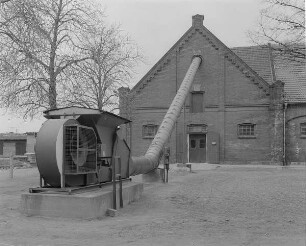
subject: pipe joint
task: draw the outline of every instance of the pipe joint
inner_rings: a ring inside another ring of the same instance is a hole
[[[195,54],[194,56],[193,54],[192,60],[197,57],[201,59],[199,60],[201,60],[199,65],[201,65],[202,61],[203,63],[203,58],[201,54]]]

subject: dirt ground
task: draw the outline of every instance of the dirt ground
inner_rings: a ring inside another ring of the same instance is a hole
[[[267,246],[272,245],[305,246],[306,198],[306,167],[293,168],[236,166],[234,167],[222,166],[213,169],[190,172],[184,169],[178,169],[170,171],[169,184],[156,183],[145,184],[144,194],[141,199],[119,210],[117,217],[108,217],[98,220],[77,220],[58,218],[26,217],[19,213],[20,194],[29,188],[38,186],[38,173],[36,168],[15,170],[14,179],[9,180],[9,171],[0,171],[0,246],[35,245],[157,245],[206,245],[219,246],[258,245]]]

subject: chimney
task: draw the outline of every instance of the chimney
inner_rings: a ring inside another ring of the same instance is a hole
[[[197,14],[197,15],[192,16],[192,26],[198,27],[203,26],[204,16],[205,15],[201,15]]]

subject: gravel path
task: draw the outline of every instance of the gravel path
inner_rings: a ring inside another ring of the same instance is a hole
[[[100,220],[73,220],[48,218],[26,217],[19,214],[18,209],[21,191],[37,184],[37,170],[33,169],[25,175],[16,174],[16,178],[12,181],[8,179],[5,172],[0,173],[0,246],[9,245],[151,245],[210,245],[214,246],[263,245],[298,245],[305,246],[306,196],[306,168],[271,168],[238,166],[234,168],[222,166],[211,170],[197,171],[190,173],[183,169],[171,170],[168,184],[157,183],[146,184],[142,199],[118,211],[118,216],[111,218],[107,217]]]

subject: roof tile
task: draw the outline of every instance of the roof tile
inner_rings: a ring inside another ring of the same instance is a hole
[[[306,66],[305,62],[296,62],[287,60],[283,58],[275,52],[273,52],[273,60],[275,72],[276,80],[281,80],[284,84],[285,97],[285,101],[291,103],[306,103]],[[270,84],[274,83],[273,82],[273,78],[270,59],[269,50],[268,46],[251,46],[247,47],[236,47],[231,49],[264,79]]]

